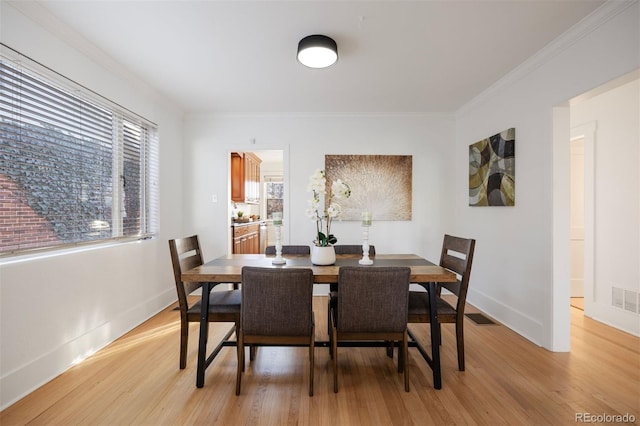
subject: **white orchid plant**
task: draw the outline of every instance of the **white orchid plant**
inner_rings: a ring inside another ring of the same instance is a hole
[[[333,182],[329,194],[326,193],[326,176],[324,170],[318,169],[311,175],[308,186],[307,191],[312,192],[313,196],[309,203],[309,207],[306,211],[307,216],[316,222],[317,236],[313,243],[317,246],[323,247],[335,244],[338,240],[331,232],[331,224],[334,219],[339,218],[341,211],[341,207],[337,201],[349,198],[352,193],[348,185],[339,179]],[[328,202],[328,207],[324,208],[321,207],[321,197],[323,194]]]

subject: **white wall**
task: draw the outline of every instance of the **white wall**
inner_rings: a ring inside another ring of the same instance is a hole
[[[211,194],[218,194],[219,201],[227,198],[229,187],[229,151],[241,150],[283,149],[285,153],[285,177],[288,199],[285,203],[284,243],[310,245],[316,229],[304,213],[311,195],[306,190],[309,177],[316,168],[324,168],[324,155],[329,154],[380,154],[413,156],[413,220],[402,222],[375,222],[370,232],[370,244],[374,244],[378,251],[389,253],[415,252],[437,260],[442,241],[442,234],[451,226],[449,184],[452,178],[451,157],[454,134],[454,123],[452,115],[297,115],[286,115],[208,116],[188,116],[185,121],[185,169],[189,172],[185,184],[186,205],[193,206],[185,214],[185,223],[189,232],[196,232],[201,235],[205,258],[211,258],[226,254],[228,227],[227,203],[211,203]],[[332,229],[341,244],[361,244],[362,232],[359,222],[334,222]],[[250,140],[255,138],[255,145],[250,144]]]
[[[100,55],[46,16],[33,23],[5,2],[0,2],[1,41],[160,124],[161,233],[159,239],[0,266],[0,321],[2,345],[0,349],[0,405],[4,407],[69,367],[74,361],[103,346],[175,300],[166,240],[192,232],[201,233],[205,255],[210,258],[227,253],[228,217],[228,153],[233,150],[284,149],[289,194],[285,242],[307,244],[312,239],[313,225],[303,216],[307,201],[306,184],[311,171],[324,165],[324,154],[413,154],[413,220],[409,222],[376,222],[371,230],[370,240],[383,252],[415,252],[433,259],[437,258],[444,231],[478,239],[469,295],[470,301],[531,340],[552,349],[558,349],[556,334],[568,340],[568,314],[561,314],[567,333],[554,332],[554,287],[554,257],[554,185],[569,188],[569,178],[554,168],[554,158],[563,153],[553,144],[553,106],[639,67],[638,3],[618,14],[612,13],[567,42],[551,45],[550,54],[536,57],[461,109],[456,118],[448,115],[355,115],[191,116],[183,128],[180,113],[160,100],[140,81],[132,81],[124,70],[100,57],[100,65],[86,55]],[[468,144],[510,127],[516,127],[516,206],[512,208],[468,208]],[[361,229],[355,222],[336,223],[336,235],[344,243],[361,242]],[[218,194],[219,203],[211,203],[211,194]],[[568,313],[568,299],[563,304]]]
[[[640,293],[640,275],[636,264],[640,254],[640,210],[640,163],[639,159],[640,129],[640,82],[636,79],[570,107],[570,118],[572,127],[590,123],[595,123],[595,225],[594,292],[585,295],[585,314],[606,323],[617,327],[640,336],[640,315],[612,307],[612,286]]]
[[[73,47],[67,40],[74,43],[82,40],[61,38],[55,25],[49,33],[42,24],[36,24],[5,2],[0,2],[0,25],[2,42],[158,124],[160,135],[160,236],[156,239],[48,257],[41,257],[10,263],[0,263],[0,325],[1,335],[0,362],[0,410],[59,374],[81,359],[112,341],[176,300],[167,243],[167,239],[181,234],[182,203],[181,199],[182,177],[181,156],[182,120],[181,113],[158,99],[140,82],[131,80],[113,64],[102,66],[81,52],[86,46]]]
[[[569,281],[554,283],[555,269],[568,270],[569,260],[568,251],[569,205],[554,218],[554,200],[564,197],[554,198],[554,189],[563,193],[568,200],[569,182],[568,114],[557,114],[565,118],[564,147],[559,153],[554,142],[554,107],[590,89],[639,67],[639,16],[637,1],[629,7],[619,1],[606,6],[582,24],[554,42],[465,106],[458,112],[456,125],[455,186],[455,231],[460,234],[476,236],[477,243],[469,293],[469,301],[534,342],[553,350],[569,350]],[[469,207],[467,194],[468,146],[481,139],[511,127],[516,127],[516,206],[507,208]],[[554,219],[566,230],[566,241],[554,245]],[[555,167],[554,158],[558,155],[566,156],[566,171]],[[562,257],[554,252],[554,247],[561,247]]]

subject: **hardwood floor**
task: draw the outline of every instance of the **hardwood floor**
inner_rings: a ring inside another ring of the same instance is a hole
[[[433,390],[431,371],[415,348],[409,350],[411,392],[404,392],[402,374],[397,373],[395,362],[387,358],[382,348],[339,348],[340,392],[333,393],[331,364],[327,348],[316,348],[315,395],[308,397],[307,348],[260,348],[255,359],[243,375],[241,396],[235,396],[236,353],[234,348],[225,348],[207,370],[205,387],[197,390],[195,383],[197,324],[191,326],[187,369],[179,370],[179,325],[177,312],[168,308],[131,332],[0,413],[0,425],[141,425],[234,424],[388,425],[392,424],[417,425],[473,424],[484,425],[568,425],[576,423],[576,412],[597,415],[632,415],[640,423],[640,339],[584,317],[581,311],[572,308],[572,353],[552,353],[535,345],[501,325],[480,326],[465,319],[466,372],[457,371],[454,326],[443,325],[442,361],[443,369],[443,390]],[[314,297],[317,337],[326,338],[326,297]],[[212,324],[210,342],[218,340],[229,327]],[[415,324],[412,328],[428,344],[428,324]]]
[[[584,311],[584,298],[582,297],[571,297],[570,300],[570,306],[580,310],[583,311]]]

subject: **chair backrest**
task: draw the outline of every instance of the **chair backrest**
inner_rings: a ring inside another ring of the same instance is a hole
[[[408,303],[410,272],[410,267],[376,267],[366,266],[364,267],[340,267],[338,280],[339,292],[337,314],[337,328],[339,332],[357,333],[364,332],[401,332],[406,329],[408,317]]]
[[[244,334],[267,336],[305,336],[311,334],[312,315],[313,273],[311,269],[303,268],[294,268],[280,269],[252,267],[242,267],[242,294],[241,327]]]
[[[310,247],[303,245],[282,245],[282,254],[285,255],[289,254],[294,255],[292,254],[309,255],[310,253]],[[276,247],[272,245],[265,247],[265,255],[276,255]]]
[[[202,285],[201,283],[191,282],[183,283],[181,278],[182,272],[204,264],[197,234],[189,237],[169,240],[169,245],[173,268],[175,282],[177,291],[180,310],[185,312],[188,309],[187,296]]]
[[[445,234],[441,253],[440,266],[450,270],[458,275],[458,280],[457,284],[449,283],[441,283],[440,285],[453,293],[458,297],[457,308],[458,312],[464,312],[464,308],[468,287],[475,246],[475,240],[457,237]]]
[[[334,245],[334,249],[336,254],[363,254],[362,245]],[[370,244],[369,249],[369,256],[375,256],[375,246]]]

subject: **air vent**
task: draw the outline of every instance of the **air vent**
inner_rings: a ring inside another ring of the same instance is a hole
[[[638,313],[638,303],[637,301],[638,297],[638,293],[630,290],[625,290],[624,305],[624,309],[631,312]]]
[[[612,287],[612,306],[622,309],[624,305],[624,293],[623,289],[615,287]]]
[[[624,289],[617,287],[612,287],[612,306],[621,309],[631,312],[636,313],[640,313],[640,293],[632,290]]]

